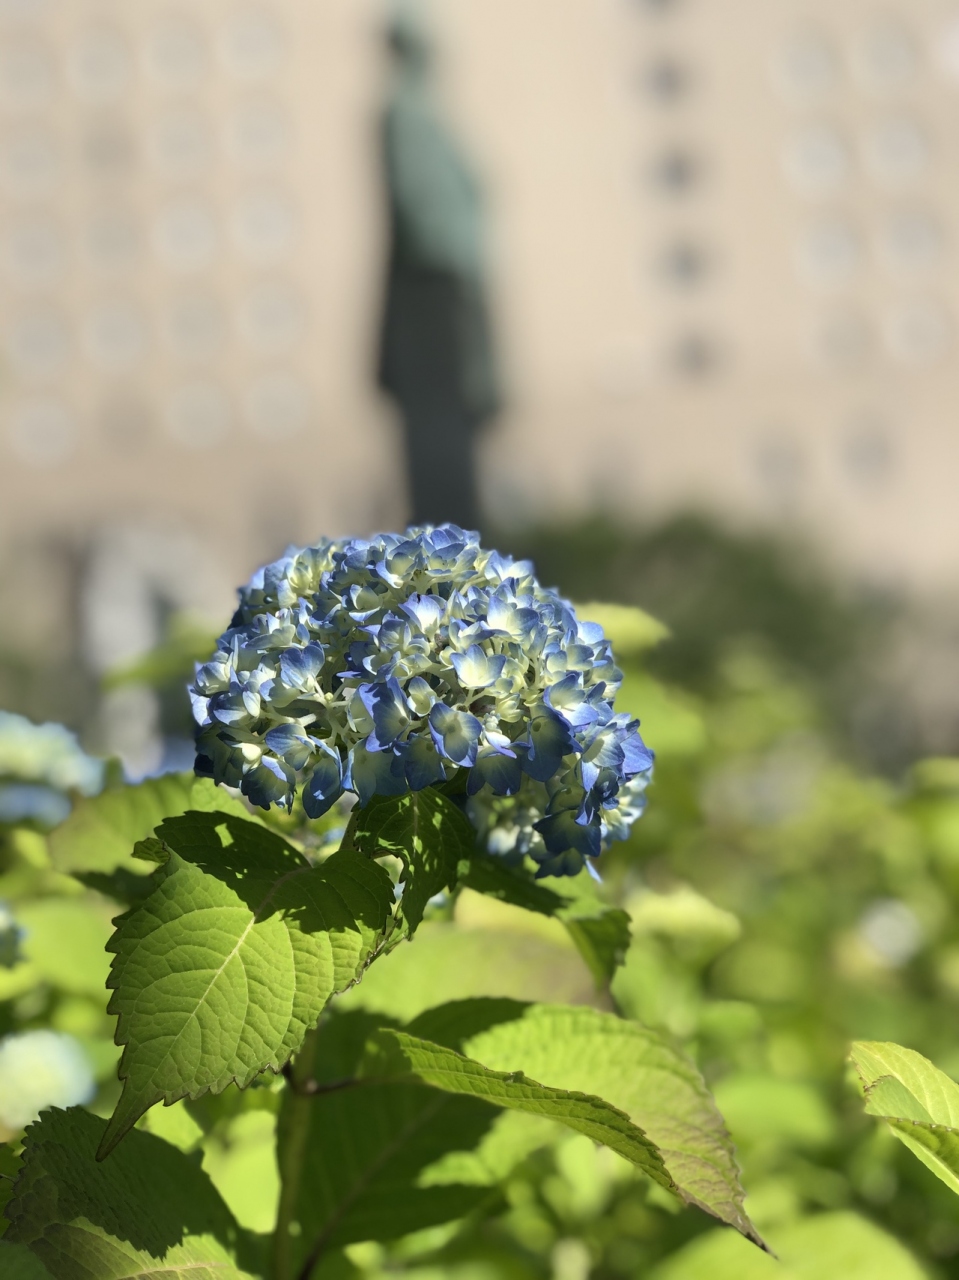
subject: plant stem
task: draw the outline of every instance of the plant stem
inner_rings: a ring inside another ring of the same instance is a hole
[[[296,1209],[309,1129],[309,1120],[312,1095],[307,1085],[313,1077],[318,1032],[314,1029],[307,1033],[300,1051],[292,1063],[290,1086],[281,1111],[280,1122],[283,1131],[282,1142],[278,1133],[278,1148],[282,1153],[280,1172],[281,1190],[277,1222],[273,1238],[272,1257],[272,1280],[294,1280],[294,1242],[297,1237],[293,1235]]]

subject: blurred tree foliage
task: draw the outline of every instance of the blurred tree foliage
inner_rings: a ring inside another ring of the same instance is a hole
[[[601,599],[639,606],[661,619],[670,629],[669,639],[650,657],[650,670],[664,679],[706,695],[721,687],[721,669],[729,648],[746,640],[762,648],[778,667],[803,684],[822,706],[826,728],[862,760],[885,771],[900,769],[914,751],[921,734],[911,722],[909,709],[900,706],[900,718],[880,735],[875,726],[885,715],[884,671],[895,624],[907,606],[892,596],[850,587],[829,571],[813,548],[765,533],[736,532],[703,515],[687,513],[650,527],[629,527],[596,517],[573,525],[540,525],[499,538],[513,553],[534,559],[541,581],[556,585],[573,600]]]

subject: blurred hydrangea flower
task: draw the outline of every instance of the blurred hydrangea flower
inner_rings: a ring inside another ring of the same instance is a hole
[[[307,816],[319,817],[347,790],[365,804],[375,795],[396,795],[462,777],[469,814],[491,852],[533,855],[544,874],[574,874],[611,840],[624,837],[641,810],[653,758],[638,734],[638,722],[612,709],[621,676],[600,626],[578,620],[570,603],[537,583],[530,565],[481,548],[476,534],[445,524],[291,550],[258,572],[240,593],[240,605],[211,660],[197,667],[191,694],[197,726],[197,772],[241,789],[254,804],[291,806],[299,786]]]
[[[15,1133],[36,1119],[41,1110],[53,1106],[64,1108],[90,1101],[96,1089],[91,1068],[77,1041],[68,1035],[47,1030],[38,1030],[9,1035],[0,1041],[0,1123],[8,1132]]]
[[[77,791],[85,795],[94,795],[101,789],[103,780],[103,762],[87,755],[81,748],[76,735],[58,723],[34,724],[25,717],[0,710],[0,778],[11,778],[22,782],[43,784],[58,791]]]

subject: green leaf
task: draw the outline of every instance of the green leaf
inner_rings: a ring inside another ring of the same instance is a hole
[[[372,858],[391,854],[400,858],[404,863],[402,912],[411,935],[420,924],[428,899],[456,883],[458,864],[475,853],[475,835],[467,818],[455,802],[434,787],[397,797],[375,797],[363,808],[355,808],[344,842]]]
[[[100,795],[79,801],[71,814],[49,837],[50,857],[55,868],[63,872],[94,872],[109,873],[121,867],[140,875],[146,874],[145,869],[131,856],[135,843],[148,837],[165,818],[182,814],[189,810],[227,812],[256,821],[244,805],[211,781],[185,773],[166,775],[134,785],[105,790]]]
[[[733,1146],[712,1096],[696,1067],[661,1036],[637,1024],[597,1010],[546,1005],[528,1006],[521,1017],[502,1022],[463,1041],[463,1052],[495,1071],[521,1071],[546,1085],[601,1097],[625,1114],[658,1149],[681,1198],[733,1226],[756,1243],[762,1243],[745,1212]]]
[[[447,1047],[392,1029],[383,1029],[370,1039],[361,1072],[377,1080],[390,1079],[421,1083],[439,1091],[482,1099],[498,1107],[550,1118],[586,1135],[618,1152],[667,1189],[678,1191],[654,1143],[625,1114],[601,1098],[580,1092],[547,1086],[527,1077],[522,1070],[496,1071]]]
[[[292,1257],[287,1265],[293,1274],[300,1274],[307,1256],[317,1258],[333,1248],[366,1239],[387,1240],[456,1218],[497,1197],[489,1188],[453,1185],[437,1187],[418,1185],[421,1172],[449,1152],[473,1148],[498,1114],[494,1107],[476,1098],[451,1096],[404,1080],[356,1080],[355,1071],[375,1021],[366,1013],[338,1015],[322,1025],[316,1037],[316,1057],[310,1077],[315,1094],[287,1092],[279,1123],[279,1163],[296,1195],[292,1217],[300,1230],[289,1242]]]
[[[198,1163],[151,1134],[135,1132],[110,1163],[97,1166],[94,1156],[105,1122],[77,1108],[68,1111],[49,1111],[26,1131],[23,1165],[8,1212],[11,1224],[4,1240],[28,1248],[55,1280],[117,1280],[152,1276],[169,1280],[243,1280],[251,1275],[241,1268],[251,1247]]]
[[[108,1010],[118,1015],[117,1043],[126,1046],[119,1069],[124,1089],[98,1154],[104,1157],[152,1104],[224,1089],[233,1080],[242,1087],[265,1069],[279,1070],[316,1023],[329,997],[353,983],[366,967],[391,915],[393,891],[387,871],[351,850],[342,850],[315,867],[278,835],[257,824],[226,813],[191,813],[165,821],[157,831],[169,857],[156,874],[154,891],[144,903],[119,918],[110,949],[116,953],[109,982],[114,991]]]
[[[19,1172],[20,1166],[20,1157],[9,1144],[3,1143],[0,1146],[0,1236],[2,1236],[6,1225],[5,1212],[6,1206],[12,1196],[15,1179]]]
[[[599,915],[579,917],[573,914],[561,916],[563,923],[590,969],[598,988],[602,989],[608,986],[618,966],[622,964],[630,943],[630,917],[625,911],[613,908],[602,911]]]
[[[23,1245],[12,1244],[0,1239],[0,1274],[7,1280],[52,1280],[51,1274],[34,1254]]]
[[[959,1085],[916,1051],[889,1042],[857,1042],[852,1045],[851,1057],[864,1087],[866,1113],[883,1118],[898,1138],[952,1190],[959,1195]]]
[[[636,607],[610,603],[589,602],[575,606],[580,618],[601,625],[617,656],[640,653],[659,644],[671,635],[669,628],[651,615]]]
[[[699,1236],[650,1272],[649,1280],[828,1280],[926,1280],[926,1272],[894,1237],[855,1213],[844,1211],[817,1214],[776,1231],[770,1241],[778,1260],[749,1247],[742,1238],[728,1231],[714,1230]]]

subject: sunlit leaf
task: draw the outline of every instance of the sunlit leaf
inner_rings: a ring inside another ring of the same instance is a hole
[[[898,1138],[951,1189],[959,1195],[959,1085],[916,1051],[888,1042],[855,1042],[851,1050],[851,1057],[864,1087],[866,1113],[883,1118]]]
[[[402,910],[411,934],[419,924],[429,898],[456,883],[458,864],[475,852],[475,837],[472,827],[462,811],[452,800],[433,787],[396,797],[375,797],[364,807],[355,809],[344,841],[371,858],[391,854],[401,858],[404,865]]]
[[[293,1220],[298,1224],[297,1235],[286,1242],[298,1274],[305,1258],[362,1239],[386,1240],[459,1217],[491,1199],[489,1188],[462,1185],[420,1186],[421,1172],[451,1151],[469,1150],[480,1140],[497,1114],[496,1108],[476,1098],[449,1095],[403,1079],[355,1078],[368,1036],[376,1030],[377,1019],[359,1012],[335,1017],[318,1030],[309,1081],[317,1091],[311,1094],[286,1093],[279,1128],[279,1163],[296,1192]]]
[[[243,1280],[252,1273],[242,1268],[250,1247],[223,1201],[196,1162],[155,1136],[135,1131],[112,1160],[98,1166],[94,1156],[105,1122],[79,1109],[49,1112],[27,1130],[22,1170],[7,1212],[11,1225],[4,1240],[27,1248],[55,1280],[121,1280],[131,1277],[160,1277],[164,1280]]]
[[[114,991],[108,1009],[118,1015],[117,1043],[125,1046],[120,1068],[123,1090],[99,1153],[104,1156],[154,1102],[219,1091],[235,1080],[242,1087],[267,1068],[278,1070],[297,1048],[334,991],[341,991],[360,975],[389,919],[393,896],[390,878],[378,864],[345,849],[315,867],[282,838],[259,825],[224,813],[190,813],[164,822],[157,830],[167,854],[149,899],[120,918],[110,948],[116,954],[109,982]]]
[[[64,872],[111,872],[120,866],[142,876],[147,869],[131,856],[135,843],[148,837],[165,818],[182,814],[188,810],[225,812],[256,821],[243,804],[210,780],[197,778],[191,773],[165,775],[136,784],[106,790],[97,796],[79,801],[67,820],[54,830],[49,837],[50,856],[54,866]]]
[[[520,1071],[546,1085],[596,1095],[628,1115],[660,1152],[682,1199],[697,1205],[758,1242],[757,1235],[744,1210],[742,1190],[732,1144],[721,1115],[696,1067],[662,1037],[639,1025],[596,1010],[545,1005],[529,1006],[521,1017],[505,1021],[463,1041],[462,1052],[498,1071]]]

